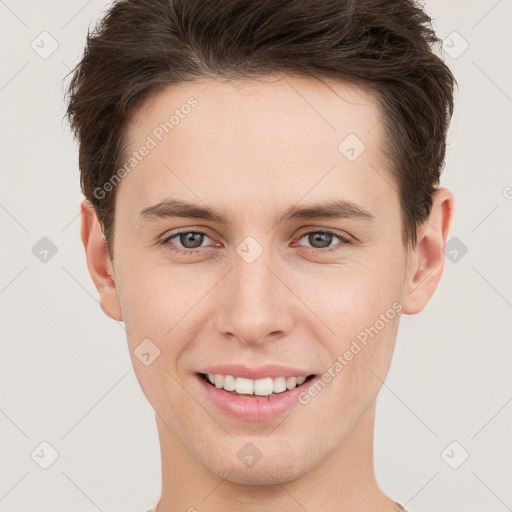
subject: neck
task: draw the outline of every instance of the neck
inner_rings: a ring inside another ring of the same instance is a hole
[[[162,494],[156,510],[162,512],[206,511],[211,512],[271,512],[277,510],[284,512],[302,512],[306,510],[321,510],[325,512],[376,512],[398,512],[403,510],[401,506],[385,495],[379,488],[375,478],[373,463],[373,435],[376,401],[364,414],[352,431],[335,452],[315,467],[295,480],[273,485],[252,485],[235,483],[215,475],[200,465],[182,445],[157,415],[157,420],[162,456]]]

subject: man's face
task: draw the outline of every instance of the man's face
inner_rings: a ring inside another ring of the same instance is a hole
[[[374,99],[357,88],[339,83],[276,77],[272,80],[234,82],[206,81],[179,85],[152,96],[131,121],[129,154],[145,145],[151,148],[118,185],[113,248],[115,279],[133,364],[142,389],[156,411],[159,427],[170,442],[180,446],[210,472],[232,481],[252,483],[286,482],[306,473],[341,448],[365,413],[371,409],[390,364],[404,292],[406,255],[402,242],[399,198],[382,152],[384,141],[381,114]],[[223,365],[241,365],[230,371],[236,379],[255,369],[258,378],[316,375],[302,384],[298,400],[296,391],[287,391],[266,397],[240,397],[209,384],[199,373]],[[165,207],[149,209],[171,199],[220,212],[224,220],[167,216]],[[339,200],[349,204],[338,217],[288,216],[288,220],[278,220],[286,211]],[[167,134],[161,127],[178,108],[173,128]],[[157,346],[161,354],[147,367],[140,359],[153,359]],[[151,356],[140,356],[142,340],[150,350]],[[198,102],[191,108],[182,108],[192,96]],[[179,231],[187,234],[168,239]]]

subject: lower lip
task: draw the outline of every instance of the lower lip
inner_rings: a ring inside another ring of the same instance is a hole
[[[295,406],[298,402],[299,395],[303,392],[315,381],[314,377],[306,381],[296,388],[279,393],[266,396],[245,397],[232,394],[221,388],[218,388],[210,384],[202,377],[198,374],[198,378],[203,388],[213,403],[223,412],[235,418],[246,421],[259,422],[275,418],[283,414]]]

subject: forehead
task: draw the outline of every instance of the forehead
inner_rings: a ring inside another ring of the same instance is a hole
[[[155,131],[158,139],[159,126],[164,129],[163,136],[173,133],[173,138],[180,137],[180,132],[192,131],[206,141],[219,139],[225,144],[232,140],[232,149],[255,149],[267,147],[268,142],[287,141],[287,148],[296,149],[302,148],[306,138],[311,148],[319,144],[336,144],[344,134],[354,133],[362,140],[368,142],[379,136],[379,129],[371,136],[382,115],[374,96],[355,85],[333,81],[327,78],[320,80],[279,75],[273,75],[264,78],[231,80],[216,78],[178,84],[151,95],[135,113],[129,127],[129,138],[132,143],[143,140],[148,134],[148,130]],[[240,135],[252,145],[240,145]],[[160,124],[170,123],[166,130]],[[192,102],[195,106],[189,107]]]
[[[170,195],[183,199],[192,199],[219,204],[219,196],[227,208],[233,199],[246,205],[260,203],[263,196],[274,205],[281,198],[284,202],[295,203],[306,194],[312,200],[337,190],[349,200],[372,203],[385,182],[378,174],[384,172],[382,116],[375,97],[356,86],[327,79],[323,81],[279,75],[253,80],[248,79],[233,81],[216,79],[185,83],[167,88],[149,97],[135,113],[129,126],[127,159],[144,146],[150,147],[118,186],[131,190],[131,199],[141,208]]]

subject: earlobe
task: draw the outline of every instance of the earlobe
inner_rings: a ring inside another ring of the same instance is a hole
[[[433,205],[428,219],[419,229],[416,247],[410,256],[409,265],[402,303],[404,314],[417,314],[423,310],[433,295],[438,285],[442,275],[445,257],[444,250],[453,219],[453,208],[454,202],[453,195],[447,188],[440,188],[433,194]]]
[[[84,246],[89,272],[98,291],[100,299],[100,304],[102,309],[106,315],[115,320],[119,321],[123,320],[120,306],[112,263],[107,249],[107,245],[102,230],[101,224],[98,219],[96,212],[90,200],[84,199],[81,204],[81,238]]]

